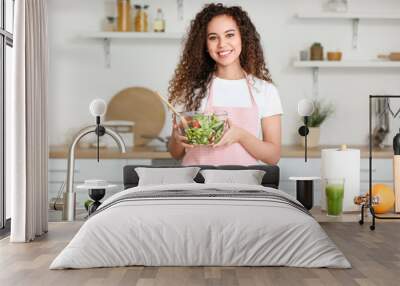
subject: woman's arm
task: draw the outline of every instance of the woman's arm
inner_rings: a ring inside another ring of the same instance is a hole
[[[241,129],[242,134],[239,138],[239,143],[255,158],[264,162],[265,163],[274,165],[278,163],[280,159],[281,151],[281,114],[262,118],[261,122],[262,128],[263,139],[262,141],[250,133],[243,129]]]
[[[215,148],[220,146],[233,144],[234,143],[240,143],[253,157],[266,163],[274,165],[277,164],[280,158],[281,146],[281,114],[262,118],[262,126],[263,140],[261,140],[244,129],[234,126],[229,120],[230,127],[221,140],[214,146]]]
[[[168,143],[168,149],[171,155],[174,159],[178,160],[182,159],[185,154],[185,148],[192,148],[193,146],[194,145],[187,144],[187,138],[184,136],[180,135],[178,128],[175,115],[174,117],[173,115],[173,127],[171,137]]]
[[[174,128],[172,131],[172,134],[168,144],[168,149],[171,155],[174,159],[178,160],[182,159],[185,154],[185,148],[179,143],[178,142],[176,138],[176,131]]]

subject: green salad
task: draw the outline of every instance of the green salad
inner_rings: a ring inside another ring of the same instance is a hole
[[[197,114],[187,120],[188,124],[188,128],[185,129],[185,133],[189,144],[198,145],[208,145],[218,143],[222,136],[224,131],[225,120],[219,119],[215,114],[207,115]]]

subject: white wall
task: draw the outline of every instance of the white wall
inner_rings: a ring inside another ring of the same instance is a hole
[[[49,144],[63,144],[68,133],[93,122],[88,110],[88,104],[94,98],[100,97],[108,101],[118,91],[131,86],[145,86],[158,90],[165,95],[181,49],[179,41],[167,41],[145,40],[141,41],[119,40],[112,43],[112,66],[109,70],[104,67],[103,46],[97,41],[79,38],[79,34],[86,31],[98,31],[106,12],[105,0],[49,0],[50,81],[49,108]],[[359,46],[357,51],[351,48],[352,25],[350,20],[299,20],[294,18],[294,14],[301,10],[320,10],[325,0],[284,0],[278,1],[242,0],[240,1],[219,1],[224,3],[241,5],[249,13],[261,36],[268,64],[274,80],[279,89],[285,113],[283,117],[283,144],[297,143],[297,131],[299,120],[296,111],[296,101],[305,96],[311,96],[312,88],[312,74],[310,69],[296,69],[291,66],[291,61],[297,57],[299,51],[308,47],[315,41],[321,42],[326,50],[339,49],[344,52],[344,59],[349,58],[369,59],[375,58],[378,53],[387,53],[400,50],[400,39],[399,35],[400,21],[361,20],[359,27]],[[366,144],[368,129],[368,95],[374,93],[387,93],[400,94],[400,69],[359,69],[348,69],[320,70],[320,96],[336,104],[336,114],[323,125],[321,140],[323,144]],[[189,21],[202,6],[209,1],[184,0],[184,21],[177,20],[176,0],[168,0],[160,1],[151,0],[142,2],[150,4],[150,13],[154,15],[156,8],[161,7],[165,15],[168,31],[184,31]],[[400,0],[349,0],[351,11],[400,11]],[[168,118],[161,135],[168,135],[171,127]]]

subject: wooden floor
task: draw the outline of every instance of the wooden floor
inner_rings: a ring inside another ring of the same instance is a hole
[[[375,231],[369,231],[368,224],[361,226],[354,222],[322,222],[322,226],[352,264],[353,268],[348,270],[336,269],[314,269],[279,267],[133,267],[90,269],[84,270],[48,270],[49,264],[63,248],[81,226],[83,222],[65,223],[50,223],[49,227],[50,231],[44,237],[27,244],[10,244],[7,238],[0,241],[0,286],[35,285],[66,285],[70,286],[79,285],[138,285],[142,286],[165,285],[169,286],[190,285],[225,285],[229,286],[240,285],[333,285],[380,285],[385,286],[400,285],[400,222],[393,222],[379,221]]]

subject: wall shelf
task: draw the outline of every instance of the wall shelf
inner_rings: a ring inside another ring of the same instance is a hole
[[[293,64],[294,67],[303,68],[360,68],[358,67],[367,68],[400,68],[400,61],[393,61],[371,60],[348,60],[344,61],[295,61]]]
[[[400,12],[394,13],[358,13],[354,12],[350,13],[350,12],[346,13],[334,12],[300,12],[296,14],[296,18],[303,19],[325,19],[330,20],[334,19],[341,20],[351,20],[353,25],[353,29],[352,42],[353,49],[357,49],[358,43],[358,32],[359,24],[360,20],[391,20],[400,21]]]
[[[353,13],[347,12],[349,13],[331,12],[300,12],[295,15],[299,18],[306,19],[357,19],[380,20],[400,20],[400,12],[398,13]]]
[[[154,39],[178,40],[182,39],[183,35],[182,33],[164,32],[157,33],[155,32],[91,32],[81,35],[86,38],[99,39]]]
[[[313,95],[316,96],[318,95],[318,82],[319,68],[400,68],[400,61],[392,61],[370,60],[348,60],[346,61],[294,61],[292,65],[296,68],[311,68],[313,73]]]
[[[183,34],[176,32],[162,32],[158,33],[152,32],[91,32],[80,35],[82,38],[98,40],[101,40],[103,43],[105,58],[105,64],[107,68],[111,68],[111,41],[114,40],[125,40],[123,39],[130,40],[170,40],[179,41],[183,39]]]

